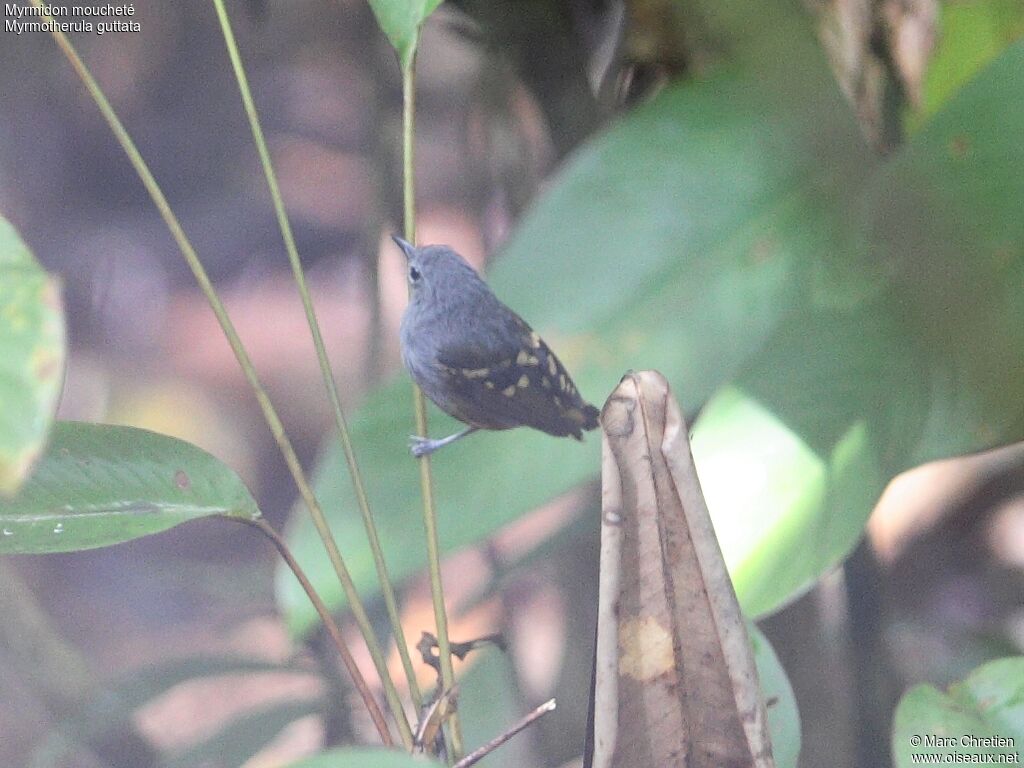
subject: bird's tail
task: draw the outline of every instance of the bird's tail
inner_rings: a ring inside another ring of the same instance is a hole
[[[568,434],[581,441],[583,437],[583,430],[594,430],[598,425],[599,410],[593,406],[582,401],[580,405],[571,407],[565,410],[564,415],[568,420],[568,430],[560,434]]]

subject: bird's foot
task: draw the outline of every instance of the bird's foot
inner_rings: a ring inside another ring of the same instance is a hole
[[[419,458],[430,454],[446,443],[442,440],[426,438],[415,435],[409,436],[409,448],[410,452],[414,457]]]
[[[409,448],[413,456],[418,458],[432,453],[443,446],[450,444],[475,431],[477,427],[467,427],[461,431],[443,438],[433,439],[414,435],[409,437]]]

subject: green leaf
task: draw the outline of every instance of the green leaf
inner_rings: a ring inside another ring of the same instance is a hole
[[[473,663],[459,677],[459,691],[458,704],[464,740],[468,751],[474,750],[504,732],[541,701],[523,705],[512,662],[508,655],[495,648],[483,648],[473,653]],[[528,732],[518,736],[495,751],[485,761],[490,768],[517,767],[529,764]]]
[[[729,387],[722,389],[707,405],[693,433],[692,446],[702,484],[735,585],[745,610],[753,614],[765,613],[808,586],[822,573],[844,557],[861,534],[865,518],[890,476],[899,470],[922,427],[931,394],[927,369],[921,365],[898,325],[884,314],[885,302],[875,301],[855,313],[817,311],[796,316],[782,324],[765,347]]]
[[[1024,36],[1024,5],[1018,0],[947,0],[942,6],[937,44],[926,71],[921,109],[910,116],[910,122],[916,131],[946,103],[948,99],[1005,50],[1007,46]]]
[[[694,433],[694,454],[743,607],[753,615],[771,611],[841,560],[855,544],[874,502],[893,474],[926,461],[977,450],[1024,437],[1024,223],[1018,212],[1024,189],[1024,152],[1004,131],[1008,123],[1024,130],[1024,109],[1013,94],[1024,69],[1024,45],[1017,44],[967,89],[866,186],[858,217],[863,239],[872,244],[867,256],[885,265],[894,277],[878,295],[862,298],[853,310],[811,308],[786,320],[730,386],[709,403]],[[842,292],[864,252],[851,252],[839,270],[831,263],[819,274],[815,290]]]
[[[795,697],[787,676],[768,640],[754,624],[748,624],[761,688],[767,707],[768,723],[776,768],[797,768],[801,744],[801,730],[799,714]]]
[[[238,476],[213,456],[184,441],[136,428],[59,421],[54,427],[49,446],[32,478],[12,500],[0,500],[0,554],[65,552],[105,546],[159,532],[190,520],[213,515],[251,518],[260,515],[254,500]]]
[[[1024,73],[1024,44],[1013,45],[952,99],[912,141],[884,163],[863,153],[852,119],[830,81],[821,84],[812,74],[828,68],[795,43],[785,58],[788,78],[769,62],[755,74],[724,69],[713,80],[670,88],[580,151],[527,218],[489,279],[498,294],[539,329],[574,373],[581,392],[599,401],[626,369],[656,368],[667,376],[687,413],[708,403],[695,431],[696,461],[743,609],[753,616],[773,611],[851,551],[881,490],[894,474],[919,463],[1024,438],[1024,167],[1024,101],[1017,96]],[[591,436],[582,446],[523,431],[478,435],[442,451],[434,462],[442,545],[446,552],[480,541],[509,521],[597,474],[599,442]],[[351,424],[390,564],[399,579],[423,566],[417,476],[403,442],[411,427],[408,385],[400,381],[373,395]],[[336,447],[320,465],[316,489],[341,541],[361,541],[358,518]],[[330,605],[343,602],[310,524],[299,518],[289,534],[293,548]],[[301,594],[281,573],[279,599],[293,627],[302,632],[316,620]],[[375,590],[372,562],[361,548],[346,554],[360,590]],[[431,431],[443,435],[456,426],[447,419]]]
[[[66,352],[64,323],[59,284],[42,270],[14,229],[4,218],[0,216],[0,497],[12,495],[20,487],[43,450],[62,386]]]
[[[951,756],[945,762],[971,762],[966,757],[973,755],[1018,755],[1024,740],[1024,657],[1012,657],[991,662],[980,667],[960,683],[953,685],[946,695],[930,685],[919,685],[908,691],[899,702],[894,719],[892,748],[896,768],[922,764],[920,759],[915,760],[913,756],[921,754]]]
[[[334,750],[290,764],[286,768],[428,768],[442,765],[423,756],[414,756],[400,751],[377,748],[352,748]]]
[[[377,19],[378,24],[396,50],[403,68],[411,66],[415,55],[420,27],[425,20],[440,4],[441,0],[370,0],[370,5]]]
[[[209,765],[219,768],[239,768],[270,742],[286,727],[297,720],[320,712],[323,705],[319,700],[289,701],[268,706],[262,709],[250,712],[233,720],[210,738],[163,761],[162,768],[192,768]]]
[[[654,367],[667,373],[687,411],[692,411],[734,374],[799,298],[810,260],[830,246],[839,213],[828,210],[826,200],[844,200],[873,163],[811,34],[800,27],[786,43],[790,71],[779,72],[778,56],[743,67],[725,67],[710,80],[674,86],[637,110],[578,153],[523,222],[488,279],[498,295],[541,332],[573,374],[582,393],[600,403],[627,369]],[[591,434],[583,445],[519,429],[513,433],[481,434],[443,450],[433,463],[442,546],[447,552],[477,542],[512,520],[597,473],[600,441]],[[424,565],[417,469],[404,444],[412,428],[410,385],[403,379],[374,394],[350,424],[392,573],[399,579]],[[315,488],[340,541],[361,541],[363,536],[336,445],[321,460]],[[310,523],[298,516],[288,542],[329,604],[340,604],[342,596]],[[285,573],[280,573],[279,595],[292,627],[303,632],[317,619]],[[362,547],[344,553],[360,590],[376,590],[372,561]],[[456,428],[452,419],[434,419],[431,432],[442,435]],[[768,20],[764,28],[793,27],[787,16]]]

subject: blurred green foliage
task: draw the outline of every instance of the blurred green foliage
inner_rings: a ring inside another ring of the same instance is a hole
[[[63,381],[66,350],[64,321],[58,283],[41,268],[12,226],[0,215],[0,497],[13,494],[21,485],[41,452],[57,405]]]
[[[539,329],[572,369],[582,392],[598,401],[627,369],[656,368],[668,377],[685,409],[707,408],[695,427],[693,451],[744,610],[756,615],[776,609],[841,560],[857,541],[876,498],[893,475],[923,461],[981,449],[1024,437],[1024,221],[1018,210],[1024,195],[1024,102],[1015,96],[1024,73],[1024,44],[1014,44],[958,94],[903,148],[884,162],[868,152],[806,26],[786,17],[764,20],[770,34],[705,80],[674,85],[581,149],[523,221],[489,277],[497,293]],[[441,453],[434,464],[442,543],[447,552],[480,541],[510,521],[595,474],[599,444],[592,438],[582,446],[523,431],[476,436]],[[415,465],[404,448],[411,423],[408,385],[399,379],[373,395],[351,422],[392,573],[400,578],[423,568]],[[320,461],[316,485],[361,591],[376,590],[371,560],[359,544],[360,524],[335,446]],[[340,606],[342,597],[309,522],[297,515],[289,541],[329,603]],[[316,621],[312,609],[282,571],[278,595],[294,630],[304,632]],[[445,419],[434,427],[439,435],[455,426]]]
[[[937,46],[928,64],[920,109],[909,112],[907,116],[908,124],[914,130],[919,129],[955,93],[979,71],[998,56],[1008,45],[1024,36],[1024,4],[1016,0],[948,0],[942,4]]]
[[[913,755],[941,755],[945,763],[1000,763],[1019,762],[1021,746],[1024,742],[1024,657],[1011,657],[990,662],[980,667],[944,693],[929,685],[916,686],[906,693],[898,706],[894,720],[892,746],[895,768],[904,768],[923,763]],[[948,746],[936,746],[935,738],[947,740]],[[969,741],[973,738],[993,740],[987,743]],[[1014,755],[1018,756],[1016,760],[1007,760]]]

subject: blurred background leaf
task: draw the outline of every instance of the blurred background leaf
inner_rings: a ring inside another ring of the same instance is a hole
[[[528,215],[489,277],[498,294],[539,328],[575,374],[582,393],[599,399],[627,368],[658,368],[691,413],[730,380],[785,429],[798,466],[768,453],[702,479],[744,609],[755,616],[781,606],[851,551],[883,486],[898,472],[927,460],[981,449],[1024,437],[1024,253],[1024,221],[1017,206],[1024,195],[1024,151],[1013,137],[1024,130],[1024,103],[1012,95],[1024,72],[1024,44],[1013,45],[948,104],[929,126],[884,164],[868,155],[814,45],[802,48],[797,37],[782,68],[769,66],[755,75],[724,67],[711,81],[674,85],[582,150]],[[443,545],[448,552],[480,540],[513,519],[593,475],[598,441],[576,446],[531,433],[481,435],[445,451],[434,464]],[[353,419],[353,431],[394,573],[401,578],[423,566],[415,515],[419,490],[402,438],[411,430],[407,385],[399,380],[374,395]],[[352,495],[331,447],[321,461],[317,490],[343,542],[359,536]],[[750,456],[753,425],[719,416],[727,435],[712,435],[714,424],[696,424],[695,456],[702,470],[704,441],[715,445],[718,457]],[[340,594],[308,522],[298,516],[289,540],[330,603],[340,604]],[[278,577],[279,596],[294,630],[305,631],[316,618],[290,580]],[[375,590],[369,557],[354,549],[349,563],[361,590]],[[775,472],[791,479],[777,496],[743,495],[740,489],[762,487]],[[433,428],[440,435],[453,426],[444,419]]]
[[[236,474],[208,453],[184,441],[140,429],[73,422],[57,422],[46,453],[28,484],[12,500],[0,500],[0,554],[31,554],[74,551],[111,545],[165,530],[184,522],[212,515],[224,515],[248,519],[260,515],[255,501]]]
[[[778,46],[788,45],[787,68],[743,50],[744,60],[706,80],[672,86],[577,153],[519,226],[489,278],[498,295],[540,331],[571,370],[583,394],[599,402],[627,368],[657,368],[667,375],[685,408],[693,409],[733,374],[798,299],[808,263],[830,243],[836,223],[825,201],[843,199],[873,161],[831,80],[809,28],[781,14]],[[446,450],[434,465],[442,545],[449,551],[473,542],[596,473],[599,445],[593,437],[580,446],[523,431],[510,434],[485,434]],[[419,485],[403,439],[411,429],[409,385],[401,379],[373,396],[353,417],[352,429],[392,569],[398,577],[417,571],[424,563],[416,517]],[[337,473],[337,447],[331,447],[318,465],[317,492],[343,543],[359,535],[348,481]],[[342,597],[308,525],[297,515],[289,542],[330,604]],[[291,583],[279,577],[279,594],[294,629],[305,630],[315,618]],[[375,590],[371,561],[355,548],[348,561],[360,589]],[[434,419],[433,431],[443,434],[452,424]]]
[[[767,707],[768,723],[776,768],[797,768],[801,744],[801,723],[796,700],[785,671],[768,640],[756,625],[748,624],[761,688]]]
[[[990,762],[1007,762],[1006,756],[1019,755],[1020,744],[1024,743],[1024,658],[1014,657],[989,662],[973,672],[961,682],[952,685],[946,694],[929,685],[917,685],[904,695],[896,711],[892,737],[892,747],[896,768],[906,768],[922,763],[913,755],[934,754],[945,756],[998,755],[1002,756]],[[962,737],[982,739],[1000,736],[1007,747],[988,747],[962,743]],[[935,747],[924,742],[929,737],[951,738],[954,744],[949,747]],[[971,762],[963,759],[954,762]]]
[[[1016,0],[948,0],[942,4],[940,35],[936,48],[926,71],[922,103],[920,109],[908,114],[908,123],[912,130],[918,129],[979,71],[1003,52],[1007,46],[1024,36],[1024,5]]]
[[[10,223],[0,215],[0,497],[12,495],[24,481],[44,447],[46,438],[55,413],[63,381],[66,351],[64,322],[59,284],[42,269]]]
[[[511,659],[508,655],[491,647],[476,652],[477,658],[459,677],[459,692],[458,703],[467,751],[472,751],[503,733],[531,709],[541,702],[524,702],[520,692]],[[534,760],[527,749],[527,739],[514,738],[486,758],[486,764],[498,768],[533,764]]]

